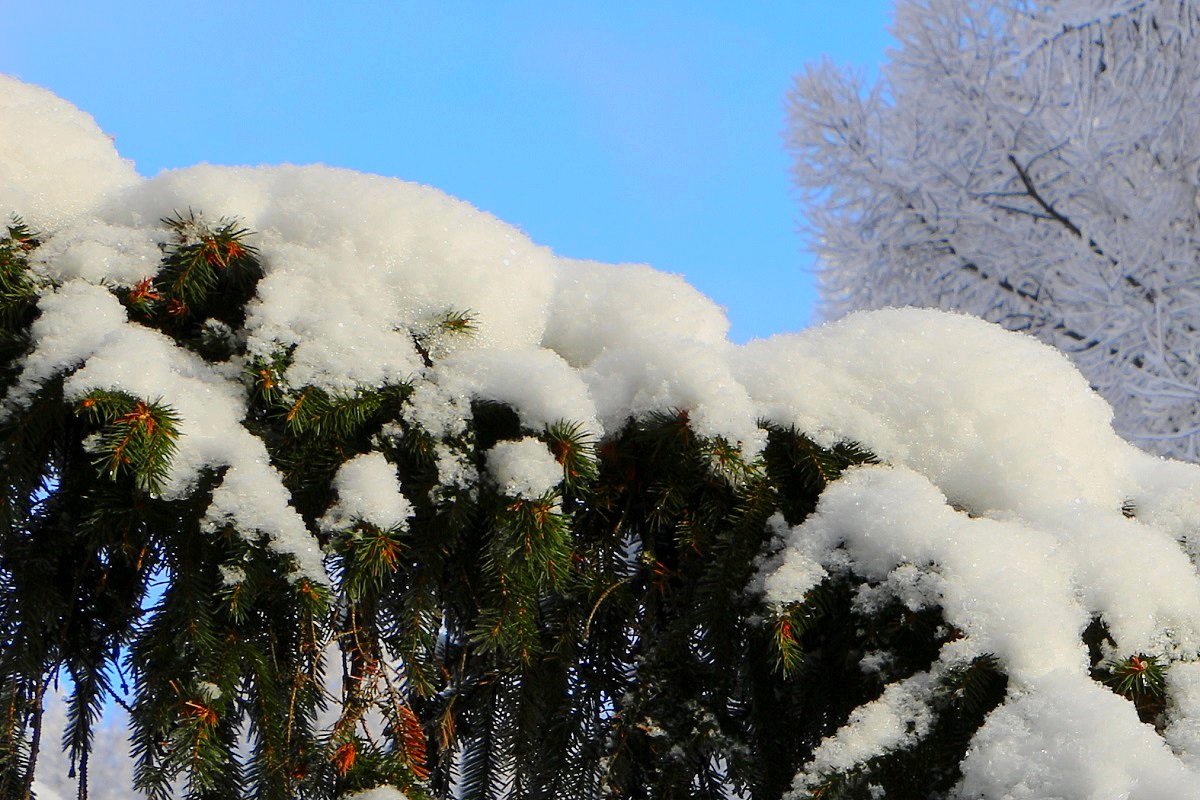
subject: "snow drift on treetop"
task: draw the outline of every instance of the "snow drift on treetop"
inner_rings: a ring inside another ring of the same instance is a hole
[[[1111,412],[1058,351],[973,318],[909,309],[857,314],[833,325],[738,346],[728,342],[722,311],[679,278],[643,268],[561,260],[511,227],[431,188],[327,167],[195,167],[137,179],[89,118],[46,92],[0,77],[0,211],[22,214],[46,239],[34,266],[45,279],[32,350],[0,413],[13,413],[48,379],[65,376],[69,396],[104,387],[164,400],[180,414],[178,449],[164,493],[186,496],[204,466],[228,466],[208,516],[261,534],[295,559],[296,575],[323,581],[322,554],[257,437],[241,425],[247,396],[242,363],[208,363],[130,319],[109,291],[150,277],[164,233],[157,220],[179,210],[234,216],[254,233],[265,270],[242,333],[252,355],[294,349],[282,392],[312,386],[343,393],[402,381],[416,385],[407,412],[431,430],[463,426],[472,396],[508,403],[531,430],[563,418],[603,435],[636,414],[683,408],[700,434],[725,437],[751,456],[763,445],[758,420],[794,426],[820,442],[859,441],[886,462],[854,469],[828,488],[815,513],[795,528],[774,520],[783,548],[761,570],[761,588],[777,603],[801,596],[827,574],[853,572],[875,584],[859,603],[892,593],[912,608],[937,605],[961,635],[929,670],[894,685],[821,745],[795,787],[803,793],[814,775],[855,764],[920,737],[933,675],[971,655],[992,652],[1010,678],[1009,696],[981,728],[963,765],[961,797],[986,798],[1193,797],[1200,788],[1200,705],[1194,664],[1200,662],[1199,467],[1155,459],[1120,440],[1111,430]],[[1142,654],[1173,663],[1165,736],[1139,721],[1132,705],[1091,680],[1080,632],[1097,615],[1112,631],[1112,655]],[[343,466],[329,519],[361,517],[403,527],[411,506],[382,458],[364,456]],[[487,458],[491,477],[518,495],[548,491],[557,481],[536,438],[495,449]],[[433,363],[417,344],[428,325],[468,309],[476,329]],[[467,468],[439,453],[445,483]]]

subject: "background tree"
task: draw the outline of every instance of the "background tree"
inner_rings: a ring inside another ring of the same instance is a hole
[[[798,78],[791,105],[791,141],[818,263],[825,314],[834,318],[854,309],[909,305],[964,311],[1034,335],[1066,352],[1115,410],[1118,432],[1150,451],[1196,460],[1200,455],[1200,321],[1196,277],[1200,254],[1200,6],[1190,0],[989,3],[972,0],[898,0],[894,28],[898,43],[876,86],[827,64],[810,67]]]

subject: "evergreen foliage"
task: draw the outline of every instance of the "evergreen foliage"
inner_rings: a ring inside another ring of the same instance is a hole
[[[400,786],[410,797],[515,798],[781,798],[817,745],[889,685],[927,669],[955,634],[935,608],[915,613],[897,604],[873,615],[854,607],[857,577],[830,579],[787,608],[772,608],[753,588],[760,565],[778,547],[767,521],[778,512],[793,525],[811,513],[822,490],[846,468],[875,459],[850,443],[826,450],[794,429],[765,424],[767,448],[751,461],[725,440],[698,436],[685,409],[662,409],[596,442],[576,420],[528,430],[506,405],[476,401],[465,432],[423,430],[406,411],[414,388],[404,382],[343,394],[284,381],[290,351],[249,355],[237,333],[261,269],[251,233],[229,219],[211,226],[191,213],[169,217],[161,270],[149,283],[111,290],[139,324],[161,332],[209,362],[239,364],[250,400],[245,427],[264,442],[310,532],[320,539],[333,581],[329,586],[288,571],[289,558],[253,532],[202,524],[220,470],[183,498],[164,499],[161,488],[180,434],[180,416],[161,400],[101,389],[68,401],[60,378],[46,382],[0,424],[0,799],[28,800],[39,750],[62,745],[71,755],[84,797],[93,732],[106,704],[130,708],[137,787],[152,798],[334,798],[382,784]],[[933,729],[916,747],[887,754],[850,773],[831,775],[812,797],[868,797],[871,784],[913,799],[952,786],[968,739],[1003,694],[1004,678],[993,659],[981,658],[940,675]],[[363,520],[333,527],[327,518],[340,466],[365,453],[383,454],[413,506],[407,523],[385,528]],[[562,468],[562,483],[539,497],[507,496],[485,478],[443,482],[437,453],[450,451],[478,477],[494,444],[524,436],[539,437]],[[38,284],[25,262],[38,237],[15,221],[0,246],[0,284],[5,340],[0,373],[9,386],[27,349]],[[471,314],[457,310],[413,328],[424,361],[433,364],[448,337],[472,335]],[[46,694],[56,684],[69,687],[69,725],[61,744],[40,735]],[[1151,693],[1161,682],[1150,661],[1113,667],[1120,693]],[[862,671],[859,661],[876,650],[893,656],[888,673]],[[231,329],[220,348],[204,332],[214,319]]]

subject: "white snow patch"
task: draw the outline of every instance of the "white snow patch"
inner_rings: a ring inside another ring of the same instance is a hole
[[[1166,691],[1168,699],[1167,718],[1168,724],[1163,734],[1166,742],[1180,759],[1191,769],[1200,771],[1200,662],[1182,662],[1173,665],[1166,673]]]
[[[474,492],[479,473],[466,454],[443,443],[438,443],[435,447],[435,461],[439,484],[443,487],[456,488]]]
[[[734,371],[755,401],[759,415],[782,425],[792,424],[825,445],[848,439],[867,444],[882,460],[906,464],[928,476],[958,506],[980,515],[1011,508],[1025,515],[1076,503],[1118,508],[1135,485],[1129,448],[1111,429],[1111,410],[1060,352],[1027,336],[1005,332],[995,326],[964,315],[917,309],[888,309],[851,315],[836,323],[746,344],[732,362]]]
[[[58,283],[74,280],[78,280],[122,286],[131,286],[146,278],[152,277],[158,272],[161,258],[158,233],[141,228],[112,225],[96,220],[70,226],[57,235],[50,237],[31,254],[30,262],[33,270],[45,278]]]
[[[725,343],[729,323],[723,310],[679,276],[658,271],[644,265],[625,264],[617,265],[564,259],[560,262],[543,345],[558,352],[571,366],[585,367],[607,350],[635,347],[646,341],[662,338],[689,339],[712,345]]]
[[[528,437],[515,441],[500,441],[487,452],[487,466],[489,475],[496,483],[502,493],[509,496],[535,499],[543,497],[558,486],[563,481],[563,468],[548,449],[545,443],[533,437]]]
[[[334,478],[334,487],[338,499],[320,523],[328,531],[342,530],[358,522],[365,522],[385,531],[405,528],[414,511],[402,490],[395,466],[388,462],[382,453],[374,452],[356,456],[342,465]]]
[[[37,348],[25,359],[15,385],[4,398],[4,405],[0,409],[0,419],[6,418],[14,409],[27,403],[46,382],[73,370],[104,346],[109,339],[124,327],[127,313],[105,288],[80,281],[71,281],[56,291],[43,295],[38,304],[41,315],[32,323],[30,335]]]
[[[1200,775],[1184,766],[1151,727],[1140,722],[1132,704],[1083,675],[1058,672],[1013,693],[1007,702],[991,713],[974,738],[962,765],[964,776],[955,796],[964,800],[1046,800],[1050,798],[1097,800],[1104,798],[1128,800],[1179,800],[1200,796],[1197,784]]]
[[[291,499],[277,470],[266,462],[265,447],[259,456],[248,460],[230,458],[232,462],[221,484],[214,490],[211,504],[204,519],[205,528],[213,531],[227,524],[244,533],[256,531],[266,536],[269,544],[276,551],[293,559],[295,563],[294,581],[305,578],[319,584],[328,584],[328,578],[323,562],[323,555],[319,545],[291,504]]]
[[[846,724],[834,735],[825,739],[816,749],[811,760],[797,777],[793,789],[798,792],[816,787],[821,776],[829,773],[847,771],[880,754],[915,744],[928,733],[934,719],[927,703],[936,682],[928,672],[922,672],[887,687],[879,698],[854,710]]]
[[[940,598],[922,597],[922,602],[939,601],[947,622],[962,630],[976,651],[997,654],[1012,679],[1019,682],[1055,669],[1085,671],[1086,652],[1079,636],[1089,620],[1074,592],[1070,561],[1052,536],[1013,522],[971,518],[948,507],[941,492],[922,476],[908,468],[870,465],[852,469],[825,491],[815,512],[793,530],[789,545],[806,571],[800,585],[786,585],[791,572],[788,562],[767,579],[768,596],[793,597],[810,589],[821,576],[809,565],[829,562],[827,567],[848,570],[873,582],[907,581],[913,564],[935,563],[939,568]]]
[[[516,229],[436,189],[394,179],[323,166],[227,167],[203,165],[161,173],[105,209],[112,222],[145,225],[177,209],[196,208],[210,220],[234,216],[254,232],[265,258],[266,277],[260,295],[270,301],[256,304],[246,327],[259,348],[270,349],[272,341],[301,341],[342,328],[362,336],[382,336],[393,326],[404,328],[452,310],[474,312],[478,328],[463,346],[523,347],[540,343],[554,281],[555,259],[548,249],[535,245]],[[347,379],[336,370],[314,372],[323,386],[342,387]]]
[[[702,437],[722,437],[741,446],[747,457],[756,454],[765,442],[764,434],[757,424],[755,403],[731,370],[730,362],[738,359],[737,349],[727,343],[713,346],[689,339],[648,336],[632,344],[605,350],[583,372],[604,429],[618,431],[627,420],[660,411],[678,410],[687,411],[691,428]]]
[[[91,116],[44,89],[24,83],[6,75],[0,75],[0,221],[5,221],[13,214],[19,215],[40,234],[55,231],[72,219],[90,211],[108,195],[137,182],[138,178],[131,162],[119,158],[111,139],[102,132]]]
[[[385,785],[347,795],[348,800],[408,800],[408,796],[398,788],[389,785]]]
[[[515,350],[481,349],[454,354],[438,364],[432,374],[442,387],[461,402],[472,398],[507,404],[513,407],[526,427],[537,430],[562,420],[579,422],[589,431],[598,434],[603,430],[598,420],[594,404],[580,375],[553,351],[537,348],[524,348]]]

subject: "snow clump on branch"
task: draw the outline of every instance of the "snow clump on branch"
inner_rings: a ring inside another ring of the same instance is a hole
[[[502,492],[509,496],[530,499],[542,498],[561,483],[563,475],[562,467],[541,441],[531,436],[517,441],[498,442],[487,454],[487,460],[489,473]]]

